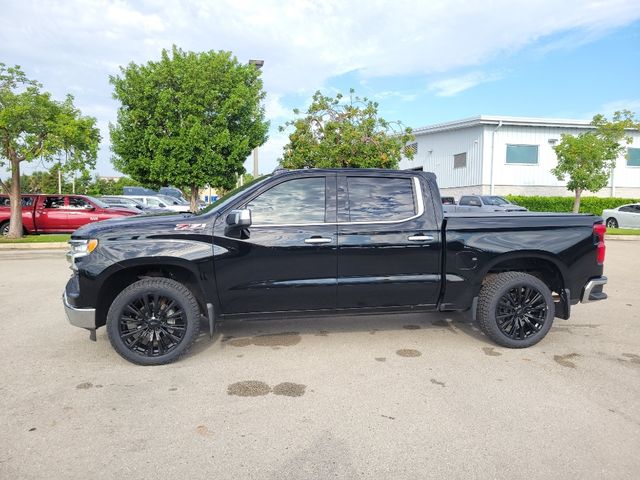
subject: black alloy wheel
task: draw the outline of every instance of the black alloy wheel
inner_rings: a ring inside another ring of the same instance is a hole
[[[6,236],[9,234],[10,224],[9,222],[6,222],[1,225],[0,226],[0,236]]]
[[[115,298],[108,311],[106,324],[108,336],[113,347],[123,358],[140,365],[157,365],[169,363],[176,360],[186,352],[196,339],[199,331],[201,314],[198,302],[191,291],[184,285],[172,279],[159,277],[141,279],[128,286]]]
[[[510,339],[523,340],[539,332],[542,328],[546,320],[547,308],[543,295],[536,289],[527,285],[519,285],[507,291],[499,300],[496,307],[495,316],[498,327],[502,333]]]
[[[515,271],[496,274],[491,274],[484,282],[478,298],[477,317],[478,324],[484,333],[497,344],[510,348],[524,348],[534,345],[544,338],[552,326],[555,315],[555,306],[551,291],[547,285],[540,279],[528,273]]]
[[[120,338],[126,347],[130,350],[146,357],[152,357],[165,355],[175,348],[183,341],[187,328],[184,311],[175,299],[157,294],[144,293],[139,296],[130,300],[124,308],[119,318],[118,329]]]

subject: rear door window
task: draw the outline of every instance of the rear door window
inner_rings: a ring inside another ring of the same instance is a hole
[[[417,211],[412,179],[408,178],[378,177],[364,177],[352,176],[347,178],[347,188],[348,196],[347,209],[350,222],[402,221],[415,215]]]
[[[64,197],[62,196],[50,196],[45,199],[44,204],[44,208],[49,209],[53,209],[64,208]]]
[[[71,197],[69,200],[69,208],[74,209],[80,209],[91,208],[92,206],[88,201],[80,197]]]

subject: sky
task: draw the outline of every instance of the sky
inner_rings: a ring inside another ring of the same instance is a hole
[[[293,117],[293,108],[305,109],[316,89],[329,95],[355,88],[356,94],[378,101],[380,116],[414,128],[483,114],[588,119],[598,112],[608,114],[624,108],[640,113],[640,0],[457,0],[334,1],[220,0],[60,1],[0,0],[0,63],[20,65],[29,77],[37,80],[60,101],[69,92],[84,115],[95,116],[103,136],[96,171],[102,175],[118,175],[111,163],[108,124],[115,121],[118,103],[113,99],[109,76],[118,74],[121,66],[159,59],[161,50],[174,45],[192,51],[224,50],[233,52],[241,62],[262,59],[266,114],[271,124],[268,142],[260,148],[260,171],[265,174],[275,169],[289,132],[280,133],[277,128]],[[43,169],[37,162],[24,170]],[[245,167],[252,170],[250,158]]]

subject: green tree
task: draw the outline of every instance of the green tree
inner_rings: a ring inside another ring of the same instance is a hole
[[[575,193],[573,208],[574,213],[579,212],[581,195],[585,190],[595,192],[607,186],[612,171],[615,166],[617,157],[625,150],[625,146],[619,142],[631,143],[632,139],[627,133],[627,129],[640,128],[640,124],[634,118],[634,114],[627,110],[615,112],[611,121],[601,114],[595,115],[591,123],[596,129],[577,135],[563,134],[558,145],[554,147],[558,160],[556,167],[551,170],[558,180],[567,180],[567,188]]]
[[[264,109],[261,103],[265,96],[259,70],[253,65],[240,63],[230,52],[212,51],[201,53],[185,52],[174,46],[171,52],[163,50],[160,61],[139,65],[132,63],[121,69],[121,75],[111,77],[115,98],[121,102],[116,125],[110,125],[114,167],[151,188],[169,184],[191,191],[191,208],[196,210],[199,190],[208,184],[216,188],[230,189],[234,186],[238,174],[244,173],[243,164],[253,149],[266,141],[268,125],[264,120]]]
[[[61,102],[54,100],[49,93],[40,91],[41,86],[38,82],[28,79],[19,66],[7,67],[0,62],[0,166],[5,166],[8,162],[11,173],[11,190],[0,179],[0,187],[10,194],[11,211],[9,237],[20,238],[23,232],[20,193],[20,164],[38,159],[46,161],[57,160],[72,168],[95,165],[100,136],[94,118],[82,116],[80,112],[73,104],[73,96],[68,96]]]
[[[415,152],[405,145],[415,139],[410,128],[404,128],[400,122],[389,122],[378,116],[378,104],[367,99],[355,96],[352,88],[349,98],[344,101],[343,95],[339,93],[333,98],[325,96],[318,90],[314,95],[306,114],[288,122],[279,129],[283,131],[292,126],[294,130],[289,136],[289,142],[284,148],[283,157],[279,163],[286,168],[325,167],[396,168],[403,155],[412,159]],[[300,115],[300,111],[296,109],[293,114]]]

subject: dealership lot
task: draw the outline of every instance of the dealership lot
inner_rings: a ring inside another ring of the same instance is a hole
[[[609,241],[605,273],[609,278],[608,301],[574,307],[571,321],[558,320],[545,340],[526,350],[506,350],[487,341],[470,322],[467,314],[446,314],[358,317],[226,324],[213,343],[203,334],[194,348],[179,363],[153,368],[137,367],[123,360],[111,349],[104,329],[99,330],[97,343],[89,342],[88,333],[67,325],[60,298],[69,271],[62,251],[0,251],[0,304],[3,312],[2,361],[0,365],[0,478],[116,478],[132,475],[141,478],[401,478],[638,478],[640,435],[640,242]]]

